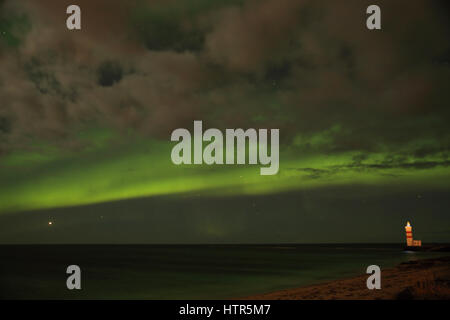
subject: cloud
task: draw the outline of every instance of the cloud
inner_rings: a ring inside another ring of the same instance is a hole
[[[391,150],[423,138],[441,142],[424,153],[448,151],[450,138],[447,130],[449,93],[446,87],[450,72],[448,65],[448,24],[437,5],[428,1],[382,1],[383,31],[369,32],[365,27],[365,2],[351,1],[344,6],[337,2],[276,0],[186,3],[154,1],[79,1],[83,17],[83,31],[70,33],[65,27],[65,8],[69,1],[5,1],[1,6],[1,19],[8,22],[8,33],[17,38],[17,46],[11,48],[1,39],[0,82],[0,150],[22,149],[36,139],[43,139],[67,148],[77,144],[73,132],[84,126],[110,127],[122,132],[130,129],[144,135],[164,139],[176,127],[191,127],[193,119],[202,119],[208,125],[219,127],[256,127],[281,128],[283,143],[304,152],[307,145],[312,152],[334,153],[352,150],[383,153],[384,147]],[[22,28],[24,16],[29,22],[30,28]]]
[[[422,170],[433,169],[438,167],[447,168],[450,164],[450,160],[444,159],[438,159],[434,161],[430,160],[419,160],[412,162],[409,160],[402,157],[390,158],[390,156],[386,156],[382,161],[373,161],[373,159],[369,159],[365,162],[358,160],[340,165],[330,165],[325,168],[313,168],[309,167],[293,168],[289,169],[305,173],[305,177],[312,179],[328,179],[333,176],[340,174],[352,172],[372,172],[381,176],[386,175],[392,177],[399,177],[415,170]],[[369,156],[364,156],[365,160]]]
[[[222,10],[217,23],[213,27],[213,31],[207,35],[205,44],[208,57],[214,62],[221,64],[234,71],[247,72],[255,72],[264,67],[267,63],[290,49],[289,44],[293,30],[298,27],[301,18],[300,9],[305,6],[306,1],[292,1],[288,0],[270,1],[256,1],[252,0],[247,2],[241,7],[233,7]]]

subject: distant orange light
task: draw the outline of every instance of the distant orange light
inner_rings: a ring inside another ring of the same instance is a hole
[[[48,225],[52,225],[53,223],[54,222],[50,221],[49,220]]]

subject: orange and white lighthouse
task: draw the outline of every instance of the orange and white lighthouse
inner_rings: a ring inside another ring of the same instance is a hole
[[[405,227],[406,234],[406,238],[407,246],[412,247],[420,247],[421,245],[421,240],[414,240],[413,238],[412,231],[412,227],[410,224],[410,222],[407,222],[407,224]]]
[[[407,221],[407,225],[405,226],[406,234],[406,238],[407,246],[412,246],[413,244],[412,228],[409,221],[408,223]]]

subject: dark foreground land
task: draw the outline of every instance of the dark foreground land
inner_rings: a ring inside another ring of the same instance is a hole
[[[450,257],[437,258],[405,262],[393,268],[382,270],[382,288],[379,290],[368,290],[366,286],[367,275],[309,286],[298,288],[278,291],[265,294],[249,296],[243,299],[260,300],[300,300],[304,299],[321,300],[330,299],[347,300],[362,299],[366,300],[377,299],[450,299]]]

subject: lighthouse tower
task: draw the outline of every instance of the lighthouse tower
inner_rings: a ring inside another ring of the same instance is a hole
[[[406,238],[407,246],[410,247],[420,247],[421,245],[421,240],[414,240],[413,238],[412,231],[412,227],[410,224],[410,222],[407,222],[407,224],[405,227],[406,234]]]
[[[406,234],[406,238],[407,246],[413,246],[413,239],[412,232],[412,228],[409,221],[408,223],[407,221],[407,225],[405,226]]]

